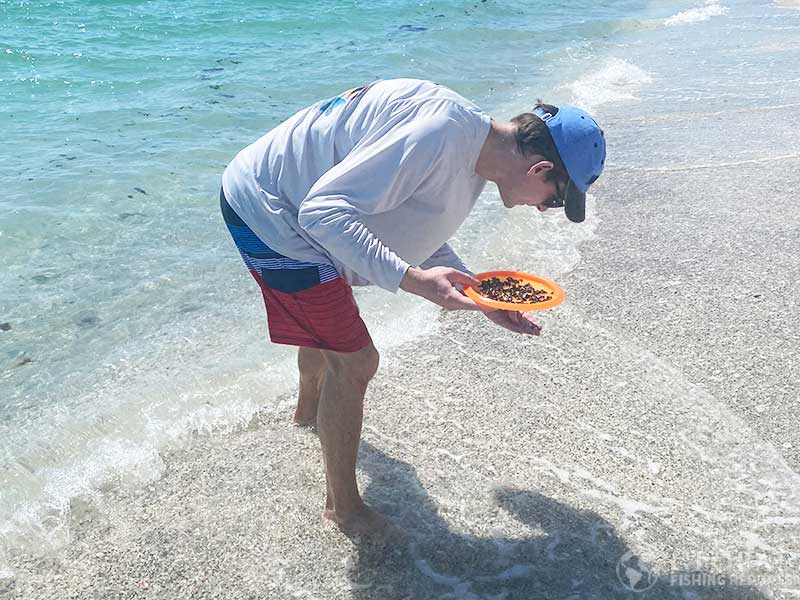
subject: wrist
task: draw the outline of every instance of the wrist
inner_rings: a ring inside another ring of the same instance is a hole
[[[422,270],[416,267],[410,266],[406,271],[400,283],[400,289],[413,294],[417,283],[420,279],[420,275]]]

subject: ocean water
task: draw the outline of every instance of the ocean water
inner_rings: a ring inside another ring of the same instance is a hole
[[[262,302],[218,215],[216,196],[226,162],[241,148],[303,106],[376,78],[423,77],[448,85],[501,119],[529,108],[538,96],[551,103],[574,102],[603,116],[604,106],[634,103],[653,76],[624,51],[626,39],[650,36],[665,44],[674,28],[709,26],[716,19],[730,18],[728,6],[717,2],[620,0],[612,2],[422,1],[345,2],[326,0],[312,4],[283,0],[257,6],[243,2],[0,2],[0,122],[4,134],[0,175],[4,192],[0,198],[0,545],[0,575],[6,575],[4,554],[19,548],[43,552],[69,542],[69,501],[82,495],[99,504],[108,486],[138,486],[159,478],[164,469],[159,450],[180,445],[196,433],[217,435],[246,424],[256,410],[289,410],[296,381],[293,350],[268,344]],[[580,242],[594,236],[595,214],[580,228],[558,215],[502,210],[491,184],[453,243],[472,270],[514,267],[556,278],[580,262]],[[356,293],[379,349],[435,332],[436,308],[408,295],[365,289]]]

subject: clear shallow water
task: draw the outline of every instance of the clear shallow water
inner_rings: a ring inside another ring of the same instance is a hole
[[[447,84],[501,118],[527,109],[538,95],[552,102],[574,101],[600,113],[608,102],[633,102],[651,77],[620,49],[621,39],[727,16],[709,3],[622,1],[599,7],[588,2],[524,4],[491,0],[484,2],[431,2],[315,3],[313,11],[297,2],[277,2],[258,9],[243,3],[128,3],[0,2],[0,123],[5,134],[0,172],[5,194],[0,199],[0,324],[0,412],[0,551],[22,544],[32,548],[61,544],[69,537],[64,525],[70,498],[110,485],[137,485],[159,477],[163,469],[157,450],[194,432],[241,426],[258,407],[286,405],[294,382],[292,351],[268,345],[261,302],[219,219],[215,200],[222,169],[235,152],[302,106],[377,77],[420,76]],[[593,226],[571,227],[561,219],[501,210],[490,188],[454,243],[473,270],[511,265],[555,276],[579,262],[578,242],[592,235]],[[436,310],[406,296],[361,289],[358,297],[379,347],[385,348],[433,330]]]

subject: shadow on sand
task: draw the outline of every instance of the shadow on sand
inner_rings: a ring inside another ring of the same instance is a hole
[[[362,442],[359,463],[371,479],[363,495],[366,501],[388,515],[410,533],[408,546],[384,546],[372,543],[360,543],[348,569],[354,598],[358,600],[441,599],[544,600],[597,598],[602,599],[622,598],[655,600],[664,598],[745,600],[768,598],[756,588],[733,583],[728,575],[706,572],[652,573],[634,556],[609,522],[594,512],[579,510],[533,491],[499,488],[494,491],[494,499],[499,508],[539,533],[517,538],[494,537],[484,538],[454,532],[420,484],[413,466],[390,457],[366,442]]]

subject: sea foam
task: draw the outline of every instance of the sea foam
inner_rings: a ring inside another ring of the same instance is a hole
[[[720,16],[726,14],[729,9],[721,5],[715,0],[707,0],[704,6],[695,8],[675,14],[664,21],[665,26],[676,26],[705,21],[709,19],[713,16]]]
[[[627,101],[637,101],[639,92],[643,85],[650,83],[652,79],[649,74],[637,66],[624,60],[612,57],[606,60],[599,69],[588,74],[565,86],[573,95],[572,101],[577,105],[587,110],[591,111],[600,105],[612,102]]]

